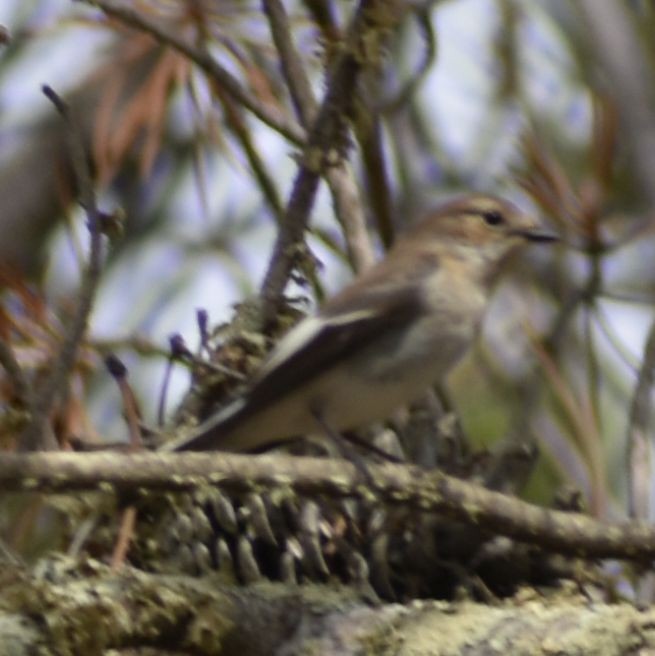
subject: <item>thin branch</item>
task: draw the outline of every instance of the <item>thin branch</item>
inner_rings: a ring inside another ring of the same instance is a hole
[[[361,0],[352,20],[345,42],[329,76],[327,90],[309,135],[300,165],[287,206],[286,220],[278,234],[272,257],[261,288],[261,293],[264,303],[263,314],[265,319],[271,315],[286,285],[293,267],[297,246],[302,243],[304,232],[318,187],[320,174],[327,166],[341,160],[348,146],[346,119],[352,111],[356,83],[360,74],[366,67],[379,64],[382,57],[382,47],[390,31],[397,23],[400,17],[400,5],[394,0]]]
[[[205,51],[195,47],[173,32],[150,20],[142,13],[123,3],[112,0],[75,0],[99,8],[107,14],[131,26],[149,34],[159,42],[173,48],[190,59],[238,102],[244,106],[264,123],[297,145],[301,145],[305,139],[305,134],[301,127],[273,108],[262,103],[240,84],[239,80],[219,64]]]
[[[97,350],[101,355],[107,355],[113,352],[123,350],[130,350],[141,356],[145,357],[166,358],[169,354],[169,350],[146,337],[138,334],[112,338],[98,338],[91,336],[85,340],[86,347]]]
[[[217,92],[222,102],[227,123],[241,146],[246,156],[255,180],[259,186],[264,199],[270,210],[273,214],[277,225],[281,226],[284,221],[285,211],[284,203],[278,191],[275,181],[269,172],[262,158],[243,117],[241,109],[229,95],[218,88]],[[310,282],[316,295],[320,296],[321,290],[321,283],[314,271],[309,272]]]
[[[123,509],[116,540],[110,562],[112,569],[119,570],[125,564],[130,544],[133,538],[135,531],[137,516],[137,510],[135,506],[131,505]]]
[[[118,385],[123,406],[123,413],[127,421],[129,432],[129,453],[137,452],[143,448],[142,437],[140,425],[141,419],[137,402],[134,394],[127,380],[127,369],[123,363],[114,354],[110,354],[105,359],[105,364],[107,369]]]
[[[90,234],[90,246],[87,266],[82,277],[79,293],[79,299],[59,352],[51,368],[50,374],[36,391],[34,398],[32,419],[19,439],[19,449],[25,451],[38,450],[55,445],[46,443],[45,436],[49,435],[45,429],[49,415],[60,393],[66,389],[68,377],[73,369],[78,350],[86,332],[88,321],[100,276],[102,253],[102,233],[89,164],[85,150],[83,134],[78,124],[71,115],[70,109],[50,87],[44,86],[43,91],[62,117],[66,127],[72,164],[78,188],[79,202],[86,212],[88,229]]]
[[[641,516],[649,516],[648,512],[637,512],[638,507],[643,508],[644,503],[639,503],[643,496],[650,498],[649,492],[652,478],[652,459],[649,455],[650,450],[651,430],[650,426],[651,410],[650,398],[655,376],[655,322],[650,329],[645,347],[642,365],[639,371],[630,410],[626,441],[626,462],[628,493],[628,511],[630,517]],[[640,477],[634,474],[641,473]],[[638,480],[641,484],[637,485]]]
[[[355,134],[360,148],[365,187],[367,196],[376,230],[385,248],[389,248],[393,242],[394,236],[393,204],[391,191],[393,186],[389,178],[388,158],[384,147],[383,126],[379,115],[374,115],[367,105],[360,103],[357,110],[357,116],[354,123]]]
[[[378,109],[379,113],[386,114],[397,111],[408,103],[427,77],[435,62],[437,55],[437,43],[431,13],[431,7],[426,6],[416,8],[414,15],[417,23],[424,48],[423,56],[409,78],[393,96],[385,100]]]
[[[272,36],[280,58],[283,75],[287,84],[296,113],[304,127],[311,126],[319,109],[315,99],[300,56],[294,44],[290,30],[288,16],[284,7],[280,0],[262,0],[262,6],[268,18]]]
[[[333,166],[327,168],[324,174],[332,195],[336,217],[343,228],[350,263],[356,271],[362,271],[374,262],[374,251],[366,229],[366,222],[359,191],[352,171],[344,159]],[[272,35],[280,58],[283,73],[297,116],[306,129],[310,128],[317,114],[318,106],[314,97],[309,79],[302,62],[302,58],[295,46],[289,25],[289,21],[284,7],[280,0],[262,0],[263,7],[268,17]]]
[[[375,261],[375,252],[366,227],[366,220],[362,204],[360,191],[354,177],[352,169],[347,161],[343,161],[336,166],[328,169],[325,173],[326,180],[332,194],[335,213],[343,230],[347,249],[348,260],[356,272],[360,272],[371,266]]]
[[[135,453],[143,449],[143,445],[140,424],[140,415],[135,396],[127,380],[127,368],[115,355],[111,354],[106,357],[105,362],[107,369],[118,385],[123,405],[123,413],[127,421],[129,432],[129,453]],[[119,569],[125,562],[136,524],[137,510],[135,506],[131,505],[123,510],[117,535],[116,543],[110,560],[112,569]]]
[[[327,44],[332,45],[338,42],[341,37],[341,31],[337,19],[337,11],[333,0],[303,0],[303,4],[311,19],[320,29],[324,40]]]
[[[590,0],[580,0],[579,8],[586,22],[586,33],[603,77],[609,84],[613,97],[619,101],[617,105],[623,121],[625,136],[630,148],[630,153],[634,166],[634,175],[644,196],[652,207],[655,203],[655,123],[652,110],[655,94],[646,48],[638,29],[638,20],[627,3],[601,3]]]
[[[14,392],[21,405],[28,410],[32,410],[32,398],[30,388],[22,370],[10,346],[2,340],[0,340],[0,364],[4,369],[9,379],[13,386]]]
[[[390,116],[397,121],[402,121],[403,112],[398,111],[403,105],[406,112],[411,106],[411,100],[431,69],[437,54],[436,40],[431,17],[431,9],[426,6],[415,10],[414,17],[420,31],[425,50],[416,70],[393,98],[387,99],[373,109],[369,108],[371,103],[361,103],[355,124],[357,137],[361,150],[367,197],[372,210],[372,216],[381,239],[387,249],[393,241],[395,225],[394,220],[394,208],[391,191],[392,185],[389,178],[387,156],[383,141],[382,115]],[[412,157],[416,157],[416,151],[412,151]],[[413,33],[410,38],[415,40]]]
[[[226,122],[239,142],[246,156],[254,177],[257,182],[265,201],[273,214],[278,225],[282,223],[284,215],[284,203],[278,191],[275,181],[268,171],[244,119],[240,108],[229,95],[219,88],[217,92],[224,109]]]
[[[414,508],[423,512],[439,513],[502,535],[558,552],[602,558],[651,559],[655,556],[655,526],[643,521],[603,522],[578,513],[549,510],[441,473],[398,464],[370,465],[368,469],[372,486],[363,485],[360,473],[352,463],[341,460],[283,456],[248,456],[219,453],[175,454],[148,453],[127,456],[114,453],[77,454],[69,453],[8,454],[0,458],[0,489],[7,491],[69,492],[83,489],[132,490],[138,487],[165,490],[188,490],[200,485],[215,485],[230,492],[241,493],[282,488],[291,489],[299,495],[365,499],[376,497],[380,502]]]

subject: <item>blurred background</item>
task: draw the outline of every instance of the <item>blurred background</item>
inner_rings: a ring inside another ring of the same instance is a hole
[[[444,198],[470,190],[497,192],[538,213],[545,227],[561,235],[565,244],[552,249],[530,249],[508,269],[497,290],[480,342],[449,379],[449,393],[468,440],[476,449],[521,442],[538,446],[541,456],[524,492],[530,498],[548,503],[565,488],[580,490],[584,505],[598,516],[653,515],[651,384],[655,353],[652,331],[655,272],[655,44],[655,10],[651,2],[593,2],[589,0],[438,0],[405,2],[400,26],[390,37],[384,62],[364,74],[355,104],[350,163],[372,251],[380,256],[396,232]],[[3,0],[0,11],[0,335],[34,385],[47,373],[77,299],[89,245],[85,214],[76,201],[63,122],[40,89],[46,83],[70,104],[91,156],[100,208],[113,220],[88,333],[52,425],[60,443],[70,434],[113,441],[126,439],[119,392],[102,363],[110,350],[124,361],[145,422],[155,424],[171,336],[179,333],[193,352],[200,341],[196,310],[207,310],[211,326],[230,320],[234,304],[258,292],[297,167],[298,145],[253,115],[218,81],[178,51],[159,42],[129,21],[82,2],[63,0]],[[136,12],[214,58],[261,106],[296,121],[265,11],[257,1],[145,0],[129,3]],[[303,312],[350,280],[361,264],[342,228],[329,188],[323,183],[311,216],[308,247],[318,266],[312,285],[298,274],[285,290]],[[285,1],[290,28],[318,102],[326,88],[326,73],[355,4],[333,0]],[[22,419],[9,377],[1,370],[0,436],[10,449]],[[189,372],[179,364],[174,369],[166,406],[170,415],[189,386]]]

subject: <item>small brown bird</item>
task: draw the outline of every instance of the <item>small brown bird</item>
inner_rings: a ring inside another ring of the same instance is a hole
[[[322,426],[340,432],[388,417],[397,409],[416,400],[430,385],[443,379],[475,339],[488,305],[492,283],[505,257],[525,242],[552,242],[555,238],[540,231],[536,223],[508,201],[489,195],[469,195],[445,204],[400,238],[384,259],[327,302],[312,316],[305,318],[280,341],[255,376],[245,394],[206,420],[189,436],[165,445],[164,450],[200,450],[255,451],[274,443],[320,431]]]

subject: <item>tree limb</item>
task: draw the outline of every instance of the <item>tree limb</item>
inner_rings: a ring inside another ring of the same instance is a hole
[[[390,505],[402,504],[426,512],[440,513],[493,532],[558,552],[595,557],[635,559],[646,559],[655,557],[655,526],[643,521],[603,522],[582,514],[546,509],[435,471],[426,471],[410,466],[389,464],[368,466],[372,485],[364,485],[357,469],[350,463],[339,460],[293,457],[280,455],[248,456],[221,453],[185,454],[165,454],[153,453],[126,455],[111,453],[76,454],[72,453],[4,454],[0,460],[0,489],[7,491],[42,491],[63,492],[83,489],[126,490],[141,487],[165,490],[188,490],[200,484],[211,484],[234,493],[244,493],[266,489],[289,488],[299,495],[365,499],[375,498]]]
[[[343,229],[350,262],[355,271],[361,271],[374,263],[374,251],[366,229],[366,223],[359,191],[352,172],[346,161],[343,160],[325,169],[325,177],[331,192],[336,216]],[[301,57],[294,44],[287,14],[280,0],[262,0],[262,4],[268,16],[271,32],[279,54],[283,73],[297,116],[305,128],[309,129],[315,119],[318,109]]]
[[[82,276],[76,307],[57,356],[51,366],[49,374],[35,392],[31,406],[32,418],[19,439],[19,450],[30,451],[55,447],[54,439],[46,429],[49,415],[61,391],[66,388],[69,375],[74,366],[77,352],[86,332],[88,322],[100,277],[102,262],[102,232],[91,172],[85,149],[82,129],[67,104],[48,86],[43,86],[43,92],[55,107],[64,120],[67,132],[71,161],[78,189],[79,202],[86,212],[90,243],[88,262]]]
[[[307,142],[287,205],[286,220],[278,233],[271,260],[261,287],[261,293],[264,303],[263,318],[268,318],[272,313],[284,289],[294,265],[295,250],[302,241],[309,215],[313,205],[321,174],[325,167],[340,161],[347,147],[346,119],[351,114],[355,87],[360,74],[366,68],[380,64],[382,57],[382,49],[389,32],[397,23],[401,15],[401,5],[395,0],[361,0],[353,18],[340,54],[335,60],[327,85],[327,90],[308,136]]]

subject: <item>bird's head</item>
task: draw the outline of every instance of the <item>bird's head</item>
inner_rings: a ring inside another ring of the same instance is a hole
[[[485,279],[491,279],[506,257],[523,244],[531,242],[552,242],[558,240],[555,236],[545,233],[533,218],[508,201],[491,195],[473,194],[446,203],[429,215],[408,235],[415,246],[422,244],[425,250],[434,250],[441,257],[457,258],[474,268]]]

